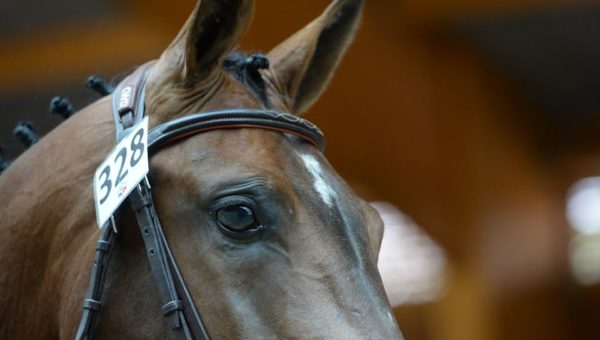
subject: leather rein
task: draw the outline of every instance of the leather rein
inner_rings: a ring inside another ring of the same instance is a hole
[[[209,336],[167,241],[153,201],[150,183],[146,177],[128,197],[129,205],[136,216],[155,283],[161,299],[163,315],[168,318],[176,339],[208,340]],[[324,147],[324,138],[322,133],[313,123],[288,113],[266,110],[239,108],[197,113],[185,116],[154,127],[148,133],[148,151],[150,156],[166,145],[196,134],[219,129],[242,128],[253,128],[264,129],[297,136],[317,147],[322,151]],[[103,288],[116,235],[116,227],[113,221],[113,228],[104,226],[96,243],[96,248],[89,286],[84,300],[82,317],[76,335],[76,339],[93,339],[95,327],[102,305]],[[140,67],[120,83],[113,93],[113,113],[115,124],[117,143],[130,133],[131,129],[145,117],[144,101],[146,80],[153,65],[152,61]]]

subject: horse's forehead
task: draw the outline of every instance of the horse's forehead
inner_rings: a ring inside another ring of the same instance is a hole
[[[296,169],[300,168],[293,152],[293,148],[289,141],[280,133],[258,129],[245,128],[243,129],[229,129],[217,130],[193,136],[159,153],[154,157],[153,162],[163,173],[170,173],[174,171],[183,176],[195,176],[199,182],[215,182],[229,179],[237,175],[241,177],[246,174],[251,173],[258,175],[263,174],[270,176],[277,174],[284,176],[288,170],[297,173]]]
[[[231,129],[214,131],[205,134],[194,136],[185,141],[168,153],[156,155],[154,163],[167,163],[159,166],[169,168],[166,173],[175,172],[203,187],[209,187],[224,182],[229,182],[253,176],[258,176],[269,180],[272,184],[290,192],[300,189],[311,191],[324,205],[331,208],[338,197],[339,185],[334,171],[314,147],[289,136],[280,133],[258,129]]]

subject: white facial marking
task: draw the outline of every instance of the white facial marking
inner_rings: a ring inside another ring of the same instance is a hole
[[[388,318],[391,324],[394,325],[396,324],[395,319],[395,318],[390,311],[389,313],[388,311]]]
[[[336,195],[335,191],[332,188],[328,183],[326,183],[323,177],[321,166],[317,159],[315,159],[312,155],[302,154],[300,156],[305,166],[311,174],[313,178],[313,184],[315,189],[319,194],[327,206],[333,207],[333,199]]]

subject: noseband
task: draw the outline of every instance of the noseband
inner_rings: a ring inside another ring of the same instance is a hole
[[[167,317],[177,339],[209,339],[209,335],[201,319],[166,239],[153,202],[150,183],[146,180],[141,182],[129,196],[129,204],[135,215],[138,222],[153,276],[163,305],[162,312]],[[294,135],[314,145],[322,151],[324,147],[324,138],[322,132],[311,122],[290,114],[275,111],[254,109],[227,109],[217,111],[203,112],[190,115],[164,123],[151,129],[148,134],[148,151],[150,156],[166,145],[204,132],[220,129],[247,128],[256,128]],[[96,245],[96,249],[89,287],[84,300],[82,317],[75,339],[91,339],[102,304],[103,288],[117,230],[104,225]],[[144,99],[145,93],[145,83],[153,63],[149,63],[142,66],[120,83],[113,94],[113,114],[115,123],[117,142],[123,139],[138,122],[142,121],[145,115]]]

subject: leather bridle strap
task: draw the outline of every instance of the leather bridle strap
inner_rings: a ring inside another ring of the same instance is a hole
[[[129,196],[130,205],[136,217],[150,266],[162,303],[162,313],[171,320],[170,325],[178,339],[194,339],[203,340],[209,338],[189,294],[182,294],[182,289],[177,287],[186,287],[181,276],[175,277],[173,269],[174,262],[157,215],[151,193],[149,182],[142,182]],[[149,63],[141,67],[128,77],[116,88],[113,100],[113,111],[118,140],[124,137],[130,128],[141,121],[145,114],[144,100],[145,90],[145,82],[153,63]],[[184,297],[182,302],[180,296]]]
[[[76,339],[91,339],[93,336],[94,326],[97,315],[102,305],[102,296],[103,288],[114,243],[115,234],[110,226],[101,230],[99,238],[96,243],[96,250],[91,275],[89,287],[84,301],[82,318],[76,334]]]
[[[183,311],[184,305],[190,307],[190,301],[184,304],[179,298],[178,288],[181,284],[176,284],[172,274],[172,262],[169,258],[170,252],[156,214],[149,187],[146,183],[142,183],[129,195],[129,201],[138,222],[153,276],[163,303],[163,314],[171,318],[171,324],[177,339],[209,339],[205,331],[192,303],[193,311],[187,319]],[[98,313],[102,305],[101,298],[111,250],[114,248],[113,242],[115,234],[111,226],[104,226],[99,239],[89,286],[84,303],[84,309],[79,327],[75,339],[92,339]],[[113,110],[117,142],[127,135],[130,128],[143,119],[143,101],[145,80],[152,64],[150,63],[141,67],[123,81],[116,89],[113,99]],[[191,327],[186,323],[190,320],[198,325]],[[191,318],[195,315],[196,319]]]
[[[164,234],[154,205],[149,186],[143,182],[129,197],[130,205],[136,216],[144,242],[146,252],[163,305],[162,310],[164,315],[171,318],[171,327],[179,338],[190,339],[210,339],[201,320],[180,274],[175,272],[176,265]]]
[[[153,271],[159,268],[165,272],[160,275],[154,274],[156,284],[164,290],[168,286],[170,302],[163,298],[163,312],[166,317],[171,313],[177,311],[178,320],[173,320],[172,327],[176,332],[180,326],[183,331],[186,339],[210,339],[202,322],[181,274],[178,269],[158,218],[152,198],[150,188],[144,184],[139,187],[135,194],[129,197],[132,208],[137,216],[139,227],[145,242],[146,251]]]
[[[250,109],[225,109],[216,111],[197,113],[167,122],[152,129],[149,133],[149,149],[150,153],[171,142],[187,138],[192,135],[214,130],[237,128],[257,128],[295,135],[307,141],[323,151],[325,146],[323,134],[317,126],[306,120],[291,114],[268,110]]]
[[[180,339],[208,339],[206,332],[202,333],[203,329],[199,316],[194,322],[201,325],[192,327],[197,333],[192,334],[182,310],[184,305],[179,299],[177,289],[180,284],[176,284],[173,278],[171,260],[168,259],[170,252],[157,218],[148,185],[142,183],[129,195],[129,201],[136,215],[153,275],[163,304],[163,314],[172,318],[171,326],[176,332],[176,337]],[[101,298],[111,252],[115,233],[110,226],[104,226],[99,239],[89,286],[84,303],[84,309],[79,327],[75,339],[93,339],[93,333],[98,314],[102,305]],[[113,97],[113,110],[117,142],[127,135],[130,128],[143,119],[143,103],[145,80],[153,63],[149,63],[139,68],[118,86]]]
[[[150,184],[147,180],[141,182],[129,196],[129,203],[136,216],[153,276],[163,305],[163,314],[170,318],[172,327],[177,338],[203,340],[208,340],[209,336],[204,326],[166,239],[152,197]],[[324,138],[322,132],[313,124],[306,120],[290,114],[275,111],[243,108],[245,109],[230,109],[192,114],[165,123],[151,129],[148,134],[148,152],[150,156],[164,146],[200,133],[220,129],[247,128],[259,128],[297,136],[322,150],[324,149]],[[142,120],[145,114],[144,100],[146,80],[153,63],[149,63],[142,66],[120,83],[113,94],[113,112],[118,142],[129,133],[130,129]],[[89,287],[84,303],[84,311],[76,339],[90,339],[101,304],[102,290],[114,235],[111,228],[105,226],[101,233],[99,243],[102,249],[97,250]]]

